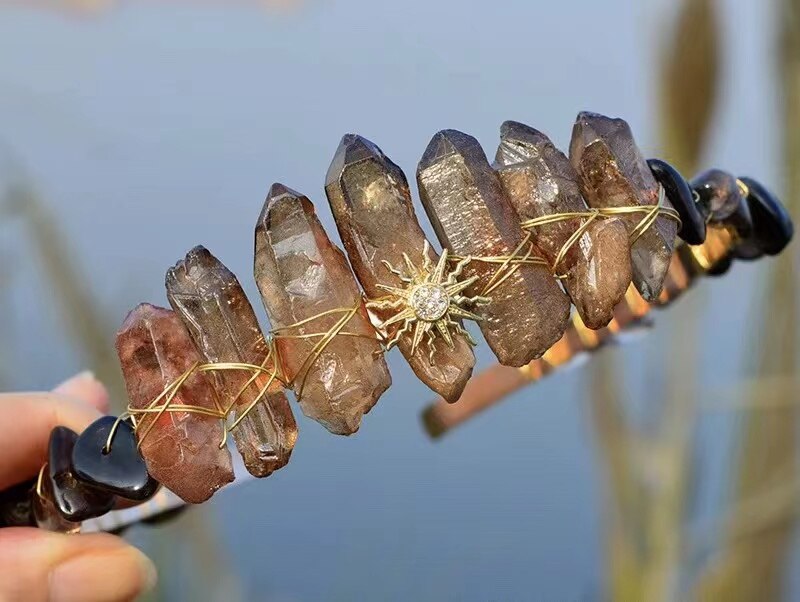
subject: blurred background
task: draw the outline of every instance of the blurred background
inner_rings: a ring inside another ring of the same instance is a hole
[[[797,219],[800,209],[800,0],[681,0],[531,2],[311,0],[0,0],[0,390],[48,388],[80,369],[91,368],[113,389],[118,410],[126,405],[113,349],[114,332],[129,309],[142,300],[164,305],[163,273],[191,247],[202,242],[236,272],[260,312],[252,271],[252,232],[268,186],[278,180],[312,197],[331,236],[336,233],[322,189],[325,171],[342,134],[353,131],[372,139],[411,176],[432,133],[453,127],[474,134],[493,156],[501,121],[514,118],[540,128],[566,149],[574,116],[584,108],[628,119],[646,156],[663,156],[689,175],[711,165],[760,179],[779,192]],[[800,503],[797,430],[798,416],[797,244],[779,258],[735,266],[725,278],[704,281],[664,313],[645,337],[595,355],[591,362],[519,392],[440,441],[431,442],[420,427],[418,413],[432,397],[395,351],[388,357],[395,381],[354,438],[333,437],[297,412],[301,433],[290,467],[266,480],[229,488],[165,527],[136,527],[126,534],[156,560],[162,579],[152,599],[305,601],[310,600],[800,600],[800,545],[794,526]],[[493,361],[482,344],[480,365]]]

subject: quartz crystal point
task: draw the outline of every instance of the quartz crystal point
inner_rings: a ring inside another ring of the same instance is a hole
[[[422,201],[442,245],[458,256],[487,257],[508,257],[514,254],[525,238],[518,217],[504,192],[498,177],[489,164],[478,142],[470,136],[454,130],[446,130],[435,134],[418,165],[417,177]],[[465,270],[465,276],[477,275],[479,279],[466,293],[474,295],[488,294],[492,302],[476,310],[483,319],[479,324],[488,343],[502,365],[521,366],[540,356],[561,337],[568,323],[570,307],[569,300],[545,265],[512,263],[500,275],[511,275],[490,292],[485,290],[501,268],[501,264],[475,260]],[[524,256],[528,249],[523,246],[517,256]]]
[[[272,326],[276,332],[275,341],[287,378],[291,381],[304,413],[336,434],[348,435],[358,431],[363,415],[370,410],[392,381],[382,354],[382,348],[370,320],[358,286],[343,254],[328,238],[308,198],[280,184],[274,184],[270,190],[255,232],[255,277]],[[339,332],[326,345],[322,337],[338,325]]]
[[[215,373],[217,387],[225,407],[234,403],[234,420],[250,409],[245,418],[231,431],[248,472],[258,477],[265,477],[288,463],[297,435],[297,427],[281,382],[275,376],[277,367],[249,302],[236,277],[204,247],[198,246],[193,249],[166,274],[166,285],[169,302],[181,317],[202,356],[208,363],[243,363],[262,366],[273,374],[261,374],[251,382],[252,374],[244,371],[228,370]],[[266,388],[265,396],[253,406],[260,392]]]
[[[341,237],[355,272],[368,297],[376,299],[386,294],[379,286],[400,286],[398,279],[383,262],[399,268],[404,266],[404,252],[417,265],[422,265],[427,240],[415,215],[407,181],[401,169],[382,153],[377,146],[359,136],[348,134],[342,140],[327,174],[326,191]],[[412,353],[412,336],[405,334],[397,345],[416,375],[428,386],[450,402],[458,399],[471,375],[475,360],[470,344],[464,335],[452,333],[452,347],[439,338],[434,345],[435,351],[430,358],[427,345],[421,345]],[[434,266],[440,257],[429,247],[428,255]],[[382,312],[376,312],[384,320],[391,316]]]
[[[156,418],[156,414],[140,414],[137,430],[141,451],[149,473],[186,502],[200,503],[210,498],[214,492],[235,479],[228,448],[218,449],[224,433],[222,420],[214,417],[191,412],[165,412]],[[142,303],[128,315],[117,336],[116,345],[126,385],[130,407],[144,410],[170,385],[194,365],[203,362],[180,319],[173,311]],[[221,405],[208,374],[196,373],[185,381],[171,402],[175,405],[189,405],[215,410]]]
[[[522,124],[510,121],[503,124],[501,131],[501,142],[497,151],[495,165],[508,197],[522,221],[560,213],[584,212],[588,210],[580,192],[575,171],[566,156],[541,132]],[[613,218],[592,221],[581,236],[573,243],[555,268],[556,273],[565,275],[564,284],[585,326],[594,329],[601,328],[609,323],[613,316],[613,308],[623,298],[631,280],[629,249],[626,226],[621,219]],[[532,228],[533,241],[551,265],[556,261],[561,250],[575,232],[584,225],[584,219],[574,218]]]
[[[584,198],[591,207],[631,207],[657,205],[659,196],[659,187],[635,142],[629,126],[624,120],[610,118],[593,113],[583,112],[578,115],[573,130],[570,151],[570,159],[579,176]],[[633,282],[637,289],[645,300],[652,301],[658,298],[672,257],[677,229],[677,221],[662,215],[640,235],[631,248],[631,263]],[[645,216],[645,212],[630,214],[624,218],[630,232]],[[671,207],[669,200],[664,199],[664,207]]]

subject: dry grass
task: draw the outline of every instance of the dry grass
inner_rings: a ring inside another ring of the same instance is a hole
[[[741,426],[737,439],[738,453],[729,467],[733,484],[728,504],[720,520],[720,537],[711,532],[712,559],[706,566],[693,566],[692,546],[698,534],[688,531],[687,499],[694,469],[691,460],[694,431],[700,415],[695,349],[683,343],[693,339],[702,312],[703,296],[692,292],[692,302],[682,301],[672,317],[674,327],[665,346],[674,371],[664,398],[651,401],[660,408],[658,426],[645,440],[627,423],[625,398],[616,372],[620,367],[610,355],[594,362],[590,392],[597,438],[607,468],[608,598],[619,601],[716,600],[744,602],[781,599],[785,584],[785,573],[800,496],[800,481],[797,477],[797,429],[800,406],[797,401],[796,259],[790,251],[773,264],[762,300],[752,315],[754,359],[749,367],[755,378],[741,407]],[[683,0],[672,43],[666,50],[661,82],[661,129],[664,156],[685,173],[693,173],[701,159],[718,95],[720,62],[718,17],[713,0]],[[783,151],[786,158],[786,202],[793,215],[800,207],[800,0],[782,0],[780,66],[785,128]],[[780,311],[763,312],[764,302]]]

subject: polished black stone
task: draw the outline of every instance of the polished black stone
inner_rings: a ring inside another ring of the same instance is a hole
[[[105,450],[109,435],[117,419],[112,416],[106,416],[92,423],[79,437],[72,452],[72,461],[76,476],[82,481],[92,486],[131,500],[141,501],[153,497],[160,484],[148,474],[145,462],[138,450],[135,432],[129,423],[125,421],[119,422],[109,449]]]
[[[649,159],[647,163],[657,182],[663,186],[667,198],[681,217],[681,227],[678,234],[685,242],[691,245],[698,245],[704,242],[706,235],[706,227],[705,218],[698,207],[691,189],[686,181],[674,167],[661,159]]]
[[[44,477],[49,479],[53,497],[53,503],[60,514],[69,521],[77,522],[103,515],[111,509],[115,502],[114,496],[107,492],[87,486],[76,478],[73,470],[72,461],[73,449],[78,438],[75,432],[60,425],[52,430],[49,443],[47,473]]]
[[[750,178],[740,178],[749,190],[747,201],[753,223],[753,230],[752,235],[741,242],[736,249],[736,256],[741,259],[755,259],[763,255],[777,255],[786,247],[791,240],[794,232],[793,223],[788,213],[777,197],[757,181]]]
[[[31,502],[31,494],[36,484],[36,480],[30,480],[8,488],[0,492],[0,527],[29,526],[35,526],[36,524]]]
[[[725,225],[733,229],[742,240],[752,236],[753,226],[748,203],[744,197],[735,177],[729,173],[716,169],[711,169],[699,175],[690,182],[691,186],[698,194],[698,202],[699,208],[708,223]]]

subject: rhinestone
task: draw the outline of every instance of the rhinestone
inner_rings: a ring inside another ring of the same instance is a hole
[[[430,322],[438,320],[444,316],[448,309],[450,301],[449,296],[442,286],[431,284],[425,284],[419,286],[411,293],[410,304],[415,313],[416,317],[421,320]]]

